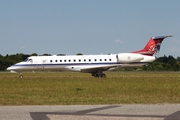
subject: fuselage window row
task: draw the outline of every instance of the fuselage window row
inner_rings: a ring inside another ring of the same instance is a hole
[[[59,60],[59,62],[63,62],[63,60]],[[97,60],[98,59],[94,59],[95,63]],[[51,64],[53,61],[54,60],[50,60]],[[76,62],[75,58],[74,60],[71,61]],[[71,62],[70,58],[68,61],[69,62]],[[79,62],[81,62],[81,59],[79,59]],[[86,59],[84,59],[84,62],[86,62]],[[102,59],[99,59],[99,61],[102,61]],[[104,59],[104,61],[107,61],[107,59]],[[109,59],[109,61],[112,61],[112,59]],[[58,60],[55,60],[55,62],[58,62]],[[64,62],[67,62],[67,60],[64,60]],[[89,63],[91,60],[92,59],[89,59]]]

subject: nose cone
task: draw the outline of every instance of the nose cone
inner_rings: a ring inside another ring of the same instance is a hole
[[[12,66],[10,67],[9,67],[6,69],[12,73],[17,73],[19,71],[15,71],[15,70]]]
[[[17,67],[13,65],[9,67],[6,69],[10,71],[12,70],[15,70],[16,68]]]
[[[12,70],[12,67],[8,67],[7,70]]]

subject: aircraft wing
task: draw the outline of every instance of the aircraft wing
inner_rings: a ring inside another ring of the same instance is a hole
[[[112,68],[119,67],[122,65],[120,64],[115,64],[111,65],[105,65],[101,66],[103,65],[99,66],[92,66],[81,69],[81,72],[94,73],[92,72],[102,71],[106,71]]]

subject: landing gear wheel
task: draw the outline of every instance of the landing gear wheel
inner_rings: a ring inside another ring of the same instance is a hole
[[[21,74],[20,73],[19,78],[23,78],[23,75]]]
[[[100,76],[105,78],[106,76],[107,75],[103,74]]]
[[[94,74],[92,74],[92,76],[97,77],[105,78],[107,76],[103,73],[104,74],[96,73]]]
[[[97,73],[93,76],[95,77],[99,77],[99,74]]]

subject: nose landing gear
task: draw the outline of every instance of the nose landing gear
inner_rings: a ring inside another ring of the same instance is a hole
[[[19,78],[23,78],[22,72],[21,74],[20,72]]]

